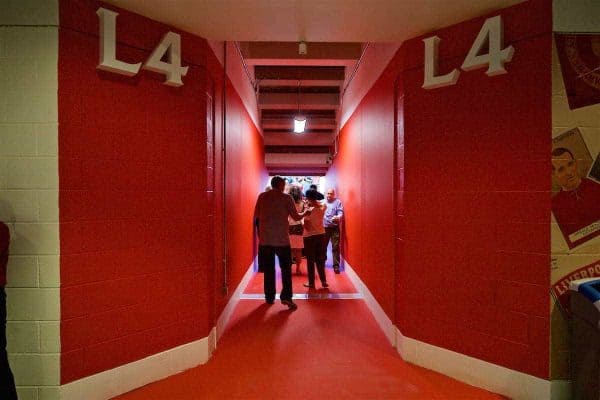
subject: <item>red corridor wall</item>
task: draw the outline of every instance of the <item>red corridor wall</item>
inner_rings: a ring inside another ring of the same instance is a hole
[[[335,187],[339,198],[343,201],[345,214],[343,227],[342,244],[344,258],[359,275],[361,279],[373,294],[388,316],[394,316],[394,239],[393,235],[394,221],[393,192],[394,138],[393,134],[394,96],[394,78],[389,65],[367,94],[340,132],[339,152],[332,167],[326,177],[327,184]]]
[[[131,13],[102,5],[117,12],[117,58],[130,63],[145,61],[166,31],[181,33],[182,64],[190,67],[182,87],[174,88],[163,85],[164,75],[142,70],[132,78],[97,70],[99,47],[97,10],[101,3],[87,0],[61,0],[59,42],[59,146],[61,277],[61,383],[67,383],[208,336],[221,309],[215,303],[228,300],[216,288],[220,271],[215,269],[215,259],[221,259],[220,226],[223,210],[219,205],[221,181],[212,179],[220,174],[221,86],[223,70],[204,40]],[[253,203],[264,166],[262,159],[262,140],[233,89],[229,91],[228,118],[232,139],[246,137],[229,153],[232,160],[241,159],[245,169],[231,167],[231,180],[243,180],[255,190],[234,189],[238,204]],[[252,260],[251,234],[249,239],[231,247],[236,256],[230,265],[231,285],[235,285]],[[247,224],[251,232],[251,218],[246,211],[229,213],[233,226]]]
[[[551,122],[551,50],[552,24],[551,5],[545,1],[530,1],[493,14],[502,16],[504,27],[504,47],[511,45],[516,49],[512,61],[506,64],[507,74],[488,77],[484,68],[469,72],[462,71],[457,85],[423,91],[423,41],[419,38],[406,42],[400,50],[405,64],[401,75],[404,98],[404,207],[405,219],[403,260],[398,271],[398,279],[406,287],[399,296],[398,325],[403,334],[416,339],[546,379],[549,373],[549,318],[548,291],[550,275],[550,202],[549,157]],[[427,35],[440,37],[440,72],[460,66],[483,24],[485,16]]]
[[[424,38],[436,35],[441,39],[439,47],[439,75],[460,67],[487,16],[462,23],[405,42],[374,86],[341,131],[339,151],[327,180],[336,182],[346,209],[344,255],[404,336],[547,379],[549,372],[550,185],[549,175],[552,16],[550,1],[532,0],[500,11],[504,25],[504,46],[514,45],[514,57],[506,66],[508,74],[488,78],[484,68],[468,72],[462,71],[456,85],[430,90],[423,89]]]

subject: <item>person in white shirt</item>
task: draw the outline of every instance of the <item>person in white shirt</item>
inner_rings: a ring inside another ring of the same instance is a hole
[[[309,206],[312,211],[310,215],[304,218],[304,247],[307,260],[307,266],[308,282],[303,285],[309,288],[315,288],[315,264],[323,289],[329,286],[326,280],[325,269],[326,254],[325,241],[325,229],[323,225],[323,218],[327,207],[319,202],[325,198],[320,192],[311,189],[306,192],[305,196],[308,200]]]
[[[290,242],[293,260],[296,264],[296,269],[295,274],[300,275],[301,273],[300,268],[302,260],[302,251],[304,247],[303,234],[303,224],[302,220],[298,221],[294,220],[291,216],[288,216]],[[305,203],[303,200],[303,194],[301,188],[297,186],[292,186],[289,190],[289,194],[294,200],[297,212],[299,213],[303,212],[306,207]]]

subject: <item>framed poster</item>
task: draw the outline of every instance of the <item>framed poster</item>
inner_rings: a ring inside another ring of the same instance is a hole
[[[553,139],[552,160],[553,193],[552,202],[552,212],[555,218],[567,244],[570,249],[582,244],[600,234],[600,183],[588,177],[588,172],[592,171],[593,160],[579,129],[575,128],[564,133]]]

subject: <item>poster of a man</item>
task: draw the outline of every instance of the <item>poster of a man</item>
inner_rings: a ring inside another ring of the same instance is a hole
[[[552,152],[552,174],[554,183],[560,187],[552,199],[552,211],[568,246],[571,249],[595,237],[600,235],[600,184],[587,178],[581,171],[580,158],[575,152],[567,147],[559,146],[555,140],[555,146]],[[584,156],[588,166],[582,169],[587,172],[591,159],[589,152]],[[579,132],[570,131],[561,139],[566,139],[574,134],[579,134]],[[580,135],[578,135],[581,142],[585,145]]]

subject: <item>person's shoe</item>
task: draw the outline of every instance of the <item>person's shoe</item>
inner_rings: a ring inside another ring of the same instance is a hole
[[[290,311],[294,311],[298,308],[296,304],[290,299],[291,300],[281,300],[281,302],[282,304],[287,306]]]
[[[314,283],[313,285],[312,285],[308,283],[304,283],[303,286],[305,287],[314,289],[315,287]]]
[[[266,299],[265,302],[270,305],[274,304],[274,299]]]
[[[335,274],[340,274],[340,270],[339,267],[334,267],[334,270]]]
[[[328,288],[329,286],[327,282],[323,282],[322,285],[323,288]]]

